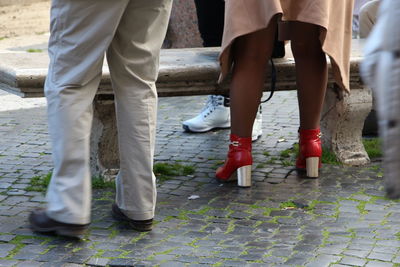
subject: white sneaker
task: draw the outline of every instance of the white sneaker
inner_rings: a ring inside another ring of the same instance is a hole
[[[187,120],[183,122],[183,129],[190,132],[206,132],[216,128],[230,128],[230,115],[229,100],[223,96],[219,95],[209,95],[205,106],[202,111],[198,115],[191,119]]]
[[[198,115],[191,119],[187,120],[183,122],[183,129],[189,132],[206,132],[218,128],[230,128],[230,116],[229,99],[226,98],[220,95],[209,95],[205,106],[202,111]],[[253,126],[252,133],[252,141],[257,141],[261,137],[262,133],[262,108],[260,104]]]
[[[258,140],[261,137],[262,133],[262,107],[260,104],[254,123],[253,122],[252,136],[252,140],[253,142]]]

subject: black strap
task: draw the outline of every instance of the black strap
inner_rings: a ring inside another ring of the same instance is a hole
[[[276,87],[276,69],[272,57],[270,61],[271,63],[271,89],[269,97],[266,100],[262,101],[261,102],[261,103],[265,103],[269,101],[272,97],[275,91]]]

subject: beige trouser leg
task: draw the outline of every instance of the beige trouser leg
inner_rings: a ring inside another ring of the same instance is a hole
[[[134,219],[148,219],[153,217],[155,202],[155,184],[152,169],[155,124],[156,96],[154,84],[157,75],[158,55],[166,30],[171,4],[171,0],[84,0],[53,0],[51,12],[51,35],[49,43],[50,66],[45,86],[45,91],[48,103],[48,113],[49,129],[52,141],[54,165],[53,175],[47,193],[47,213],[52,219],[68,223],[81,224],[90,223],[91,180],[89,165],[89,142],[92,119],[92,103],[100,81],[104,54],[109,49],[110,69],[115,90],[121,154],[121,171],[118,178],[117,193],[118,204]]]
[[[365,4],[360,10],[359,19],[359,24],[360,38],[367,38],[372,29],[376,22],[379,7],[380,1],[381,0],[375,0]]]

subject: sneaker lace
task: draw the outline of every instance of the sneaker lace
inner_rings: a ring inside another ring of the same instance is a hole
[[[214,95],[209,95],[207,99],[206,103],[201,112],[201,113],[204,118],[211,114],[219,105],[223,105],[223,97]]]

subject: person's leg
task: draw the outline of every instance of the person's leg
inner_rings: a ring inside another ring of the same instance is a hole
[[[203,40],[204,47],[217,47],[221,46],[224,24],[224,11],[225,5],[224,0],[195,0],[198,22],[198,26],[201,37]],[[224,95],[210,95],[207,99],[205,106],[199,114],[194,117],[183,122],[182,125],[184,130],[190,132],[206,132],[218,128],[230,128],[229,97]]]
[[[203,40],[203,47],[216,47],[221,46],[224,24],[224,6],[225,8],[224,0],[195,0],[198,22],[198,26],[201,37]]]
[[[251,186],[251,166],[252,162],[251,153],[251,140],[253,123],[260,103],[265,77],[265,71],[268,60],[271,56],[273,49],[274,39],[276,31],[276,18],[274,18],[268,28],[237,38],[232,48],[234,64],[232,80],[230,89],[231,107],[231,143],[228,154],[228,158],[223,166],[217,170],[216,176],[219,180],[226,181],[231,179],[233,172],[238,171],[238,182],[239,186]]]
[[[54,169],[47,193],[47,216],[56,221],[73,224],[86,224],[90,222],[91,185],[91,178],[89,166],[89,141],[92,119],[92,103],[100,81],[104,54],[111,41],[127,2],[126,0],[116,3],[105,0],[87,0],[83,1],[55,0],[52,2],[51,17],[51,36],[49,44],[50,66],[45,85],[45,91],[48,103],[48,120],[51,139],[54,164]]]
[[[327,67],[326,56],[322,49],[322,45],[319,38],[321,29],[317,26],[308,23],[294,22],[291,26],[291,45],[296,64],[296,71],[298,91],[298,96],[300,119],[300,157],[296,166],[299,168],[308,167],[307,174],[310,177],[318,177],[318,168],[320,164],[320,158],[321,148],[319,132],[321,115],[326,91],[328,74]],[[310,163],[305,167],[306,158],[310,158]]]
[[[362,6],[360,10],[359,19],[359,28],[360,38],[367,38],[372,29],[376,22],[380,1],[381,0],[376,0],[369,2]]]
[[[129,219],[141,221],[153,219],[156,200],[156,183],[153,171],[153,161],[155,142],[155,133],[157,109],[157,94],[155,84],[157,78],[160,50],[167,29],[168,21],[173,0],[130,0],[126,10],[122,18],[114,39],[107,53],[107,57],[115,95],[120,159],[120,168],[116,183],[116,203],[119,208]]]
[[[297,22],[291,24],[291,45],[296,64],[296,71],[298,91],[298,96],[300,116],[300,129],[312,129],[319,128],[320,122],[320,118],[323,106],[327,83],[327,67],[326,56],[322,49],[322,45],[319,38],[320,34],[320,27],[306,23]]]
[[[230,89],[231,107],[231,133],[243,137],[250,137],[252,132],[252,127],[257,111],[261,99],[263,86],[265,79],[265,72],[268,61],[272,53],[276,26],[275,19],[267,28],[238,38],[235,42],[233,48],[234,65],[231,85]]]

